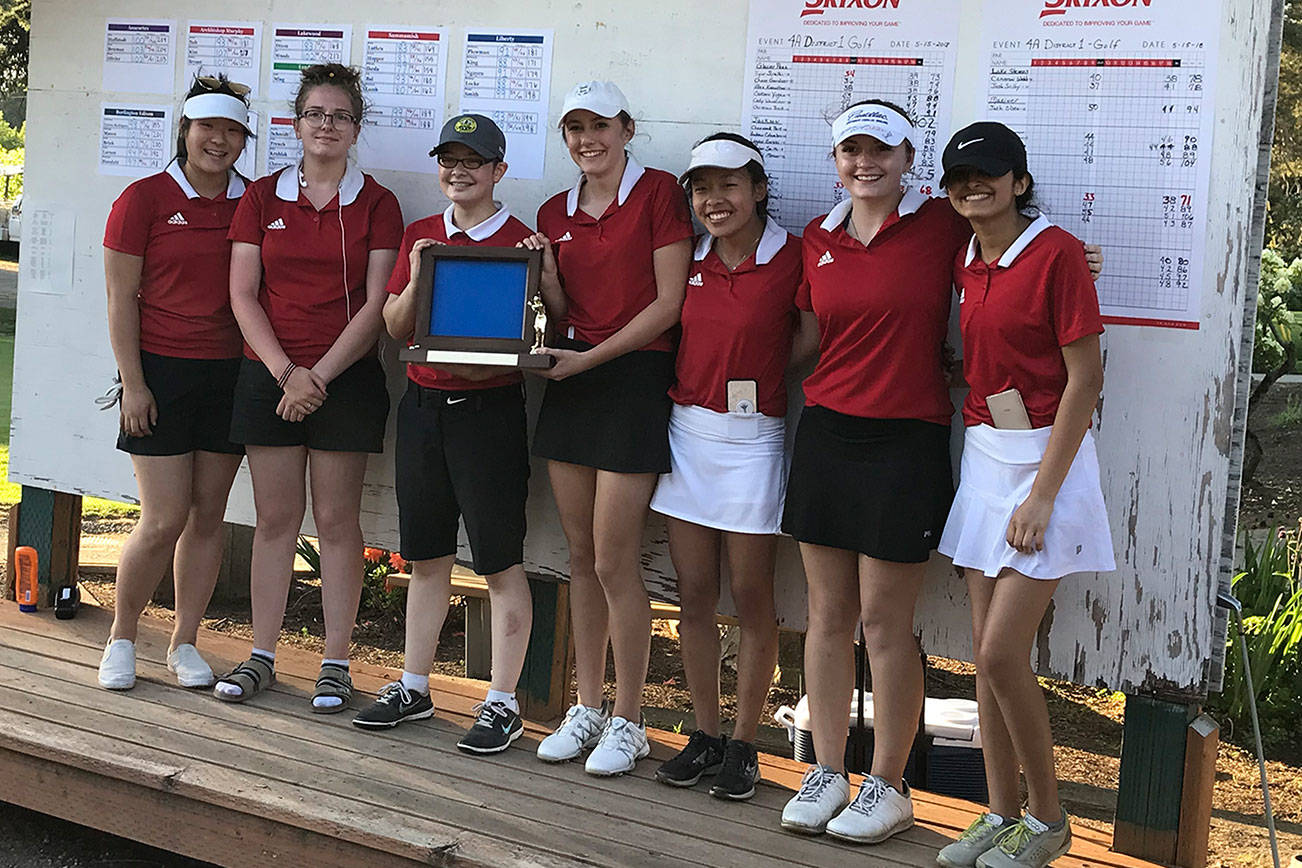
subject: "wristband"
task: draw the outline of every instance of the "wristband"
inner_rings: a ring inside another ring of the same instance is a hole
[[[283,390],[292,372],[298,367],[294,362],[290,361],[280,376],[277,380],[277,386]]]

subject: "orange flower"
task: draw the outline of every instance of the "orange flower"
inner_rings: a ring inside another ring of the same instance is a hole
[[[394,552],[389,555],[389,563],[391,567],[399,572],[408,572],[409,568],[409,562],[398,553]]]
[[[382,561],[386,558],[387,552],[382,549],[371,547],[364,547],[364,559],[367,561]]]

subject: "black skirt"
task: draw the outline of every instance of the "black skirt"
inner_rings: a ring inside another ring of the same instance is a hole
[[[536,426],[532,451],[538,457],[622,473],[665,473],[670,470],[668,422],[672,405],[667,393],[674,380],[674,355],[669,352],[644,350],[632,352],[562,381],[548,381]],[[558,343],[562,348],[583,351],[593,345],[564,339]]]
[[[950,427],[914,419],[870,419],[850,416],[817,406],[804,407],[797,430],[786,497],[782,529],[797,541],[853,551],[878,559],[902,563],[926,562],[940,538],[954,494],[949,447]]]

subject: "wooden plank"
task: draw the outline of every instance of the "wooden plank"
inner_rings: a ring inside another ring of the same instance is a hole
[[[310,831],[277,823],[258,816],[215,807],[67,765],[45,761],[14,750],[0,748],[0,800],[45,813],[57,804],[60,818],[159,848],[233,868],[262,868],[269,864],[294,862],[321,868],[352,868],[363,864],[371,868],[402,868],[420,863]]]
[[[1189,714],[1186,706],[1144,696],[1127,695],[1113,842],[1114,849],[1120,852],[1169,864],[1175,859],[1184,763],[1184,752]]]
[[[491,680],[492,653],[490,600],[486,597],[467,596],[465,600],[464,655],[466,678],[481,680]]]
[[[570,674],[573,664],[569,599],[569,584],[540,578],[529,575],[532,604],[532,626],[528,648],[518,685],[522,716],[541,721],[558,720],[573,702]]]
[[[1207,862],[1209,837],[1219,739],[1219,726],[1208,714],[1200,714],[1188,726],[1175,864],[1187,868],[1204,868]]]

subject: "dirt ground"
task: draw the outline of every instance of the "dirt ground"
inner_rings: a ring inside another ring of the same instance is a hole
[[[1302,514],[1302,476],[1298,473],[1302,465],[1302,385],[1276,383],[1254,409],[1248,426],[1258,437],[1263,450],[1262,458],[1252,481],[1241,491],[1239,527],[1251,530],[1294,525]]]

